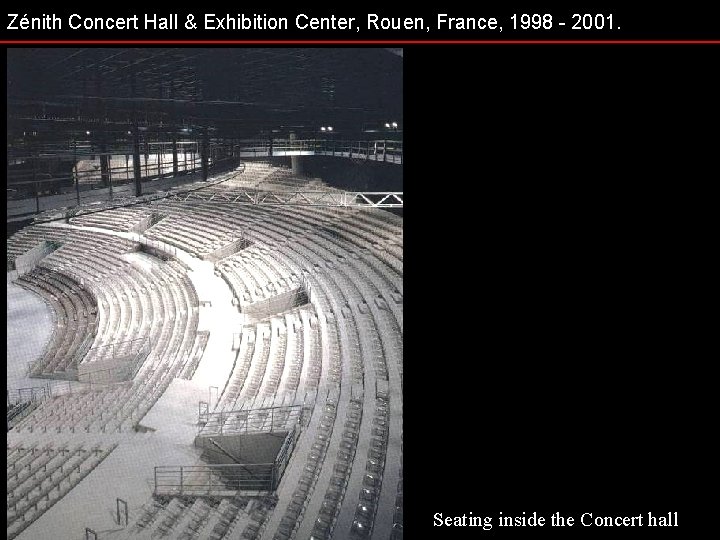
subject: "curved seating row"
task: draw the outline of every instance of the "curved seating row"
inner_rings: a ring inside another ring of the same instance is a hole
[[[174,261],[166,262],[146,254],[137,253],[137,245],[132,242],[88,232],[69,230],[62,247],[39,262],[38,271],[58,276],[67,282],[74,281],[90,292],[97,302],[97,335],[82,362],[91,373],[94,363],[109,357],[120,357],[136,353],[142,344],[149,343],[150,351],[134,380],[82,391],[73,395],[58,396],[46,401],[15,427],[16,431],[52,430],[61,431],[125,431],[131,429],[145,414],[187,363],[195,342],[198,318],[198,298],[186,274],[185,267]],[[146,264],[133,264],[122,256],[129,252],[142,258]]]
[[[302,286],[310,303],[248,322],[239,330],[241,337],[231,373],[222,388],[215,412],[302,403],[306,413],[302,430],[274,497],[245,499],[152,498],[125,537],[288,539],[402,538],[402,436],[403,304],[402,219],[384,211],[315,207],[277,207],[168,200],[149,206],[167,217],[144,232],[147,237],[171,244],[200,258],[242,238],[246,248],[215,263],[215,270],[229,285],[241,310]],[[20,424],[20,429],[47,429],[124,430],[134,425],[163,392],[173,377],[185,375],[197,356],[197,298],[180,264],[154,260],[149,265],[136,265],[122,254],[133,250],[133,243],[99,242],[97,233],[71,232],[63,247],[40,263],[42,267],[73,278],[96,297],[98,309],[98,335],[89,362],[102,358],[100,350],[115,338],[149,338],[154,348],[134,381],[84,393],[51,399]],[[253,165],[224,184],[214,184],[210,190],[220,192],[239,186],[292,190],[300,182],[287,172],[267,165]],[[116,209],[110,228],[131,225],[133,213]],[[100,246],[88,250],[91,241]]]
[[[33,363],[29,371],[30,376],[41,376],[60,377],[68,371],[77,373],[78,355],[82,353],[81,346],[95,337],[97,319],[97,307],[94,297],[70,277],[38,267],[16,280],[17,285],[34,292],[46,301],[54,313],[54,324],[52,336],[46,345],[42,356]]]

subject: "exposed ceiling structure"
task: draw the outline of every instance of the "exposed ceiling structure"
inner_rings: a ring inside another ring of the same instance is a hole
[[[215,137],[250,137],[269,132],[312,132],[322,125],[334,125],[336,132],[356,132],[394,120],[402,123],[402,58],[397,51],[378,48],[16,48],[7,50],[8,138],[20,137],[29,131],[44,139],[61,140],[97,125],[104,134],[124,134],[135,123],[159,134],[191,128],[209,128]]]

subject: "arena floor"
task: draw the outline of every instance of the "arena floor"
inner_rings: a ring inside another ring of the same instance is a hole
[[[50,337],[53,327],[53,319],[51,310],[40,297],[12,283],[7,279],[7,389],[16,389],[44,385],[45,381],[26,377],[26,367],[28,363],[41,355],[44,347]]]

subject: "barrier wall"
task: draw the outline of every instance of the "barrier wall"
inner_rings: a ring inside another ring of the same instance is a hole
[[[301,286],[275,296],[251,304],[244,307],[243,312],[251,318],[255,320],[263,319],[275,314],[284,312],[304,304],[308,302],[308,297],[303,287]]]
[[[15,268],[18,276],[24,275],[33,269],[39,261],[60,247],[61,246],[57,242],[41,241],[40,243],[23,254],[16,257],[15,262]]]

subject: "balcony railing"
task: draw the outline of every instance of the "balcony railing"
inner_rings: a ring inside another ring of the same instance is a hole
[[[398,164],[403,164],[403,142],[392,140],[371,140],[359,141],[337,140],[333,138],[325,139],[302,139],[248,140],[242,141],[238,144],[236,152],[242,157],[259,157],[305,155],[319,155],[350,158]]]

